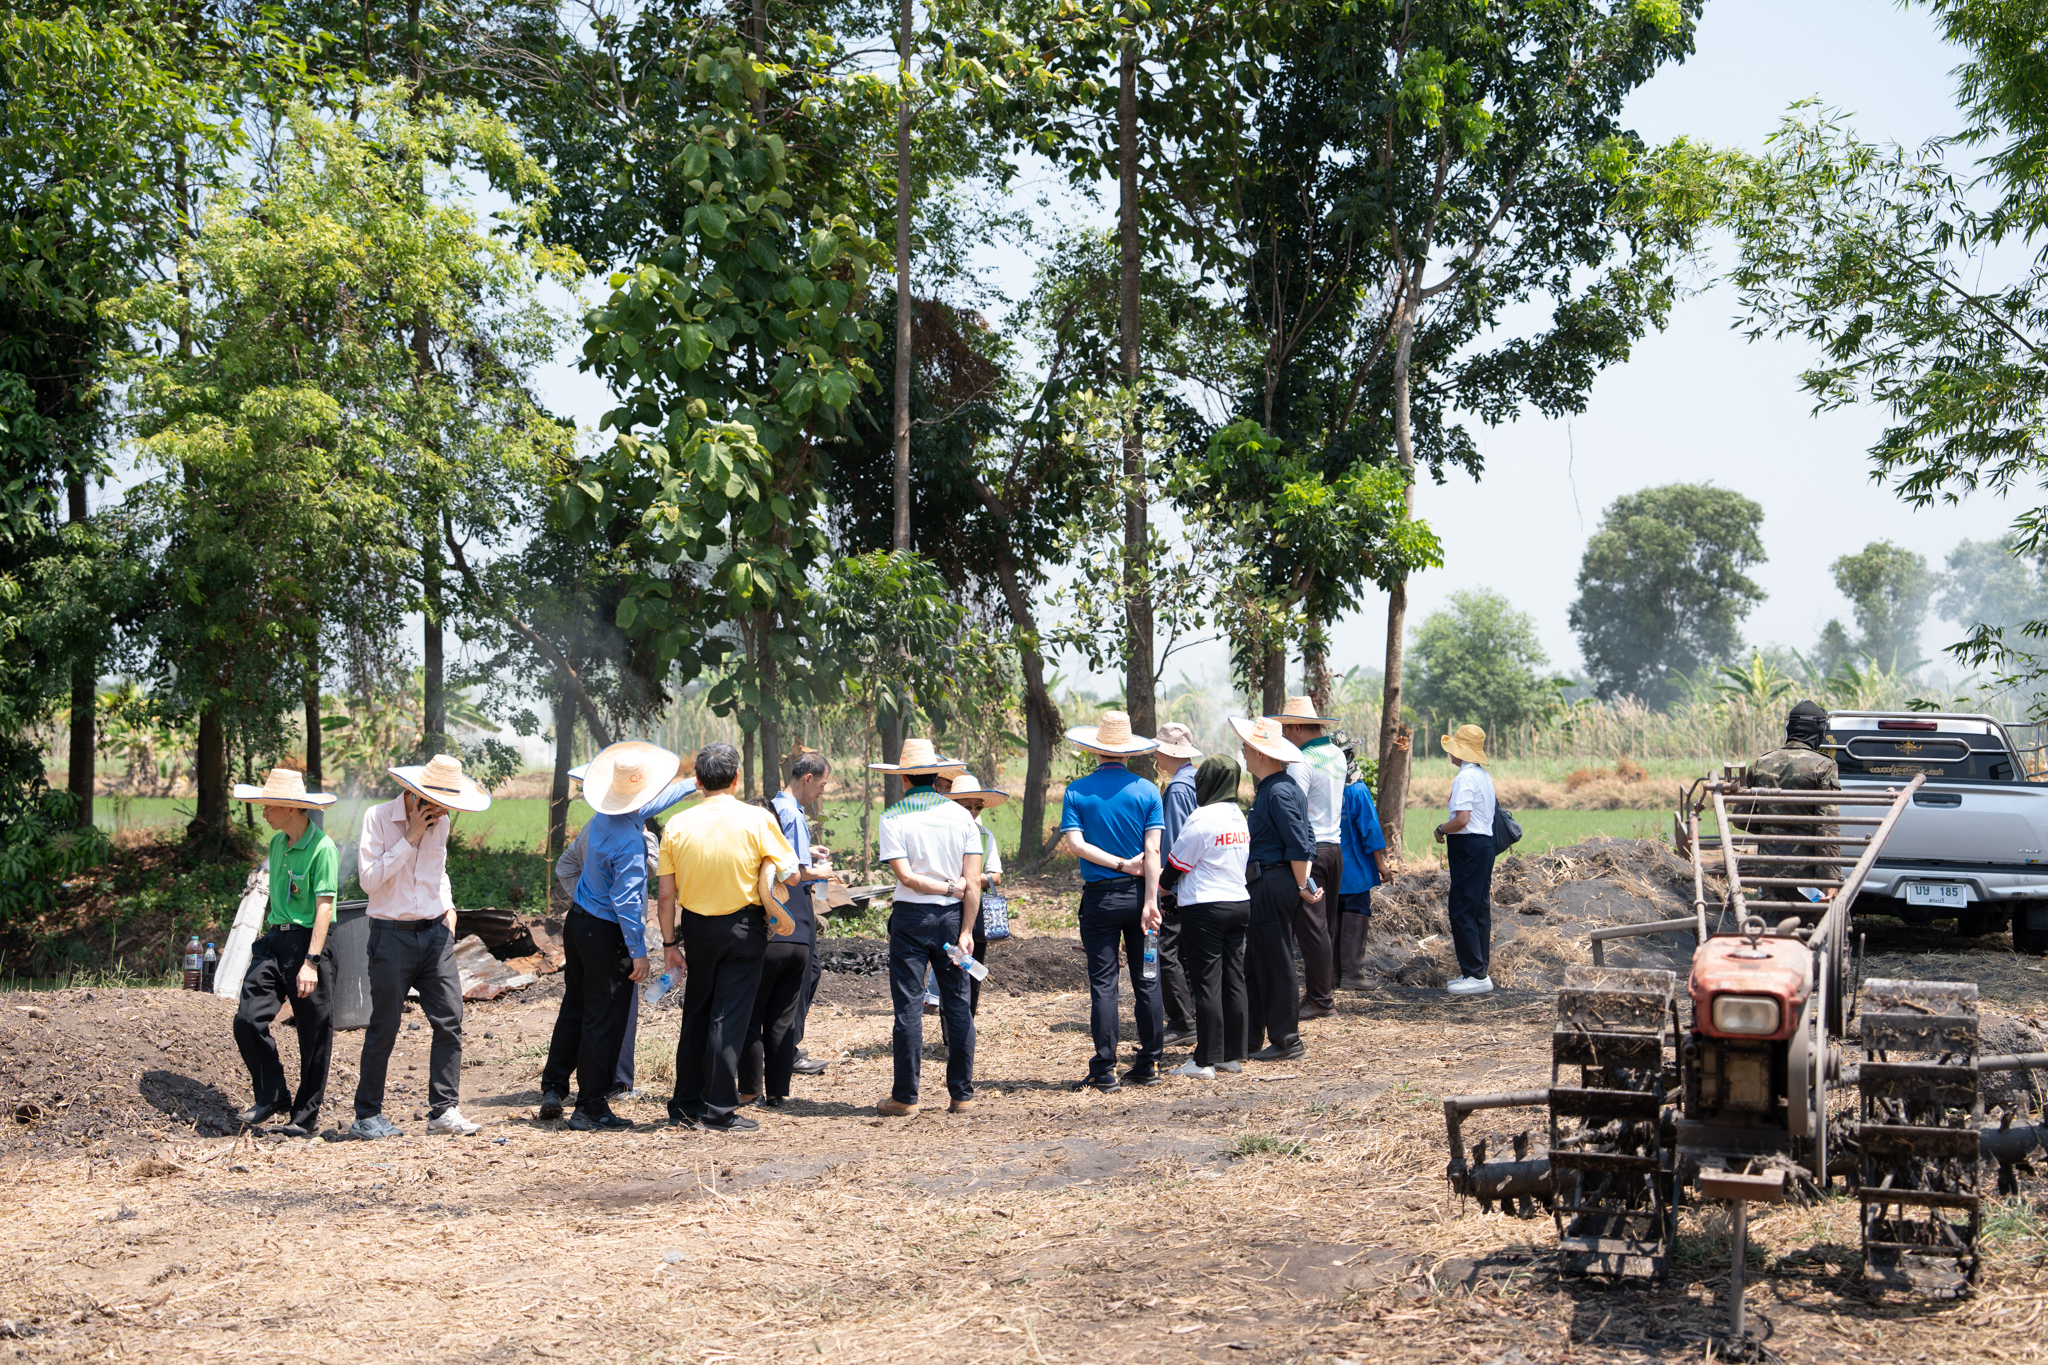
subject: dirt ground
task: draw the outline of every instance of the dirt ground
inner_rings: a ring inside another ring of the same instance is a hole
[[[672,1006],[644,1015],[635,1132],[582,1135],[533,1119],[538,1067],[557,1005],[529,990],[468,1008],[463,1105],[486,1128],[474,1139],[427,1138],[420,1123],[428,1031],[402,1031],[388,1110],[407,1136],[376,1144],[222,1136],[249,1095],[222,1000],[172,990],[0,995],[0,1097],[16,1116],[0,1130],[0,1361],[189,1356],[209,1361],[380,1360],[1303,1361],[1456,1362],[1492,1365],[1704,1360],[1725,1313],[1728,1223],[1716,1210],[1687,1210],[1667,1284],[1621,1287],[1557,1277],[1552,1223],[1461,1207],[1444,1186],[1443,1095],[1548,1084],[1549,992],[1511,988],[1471,1001],[1396,983],[1341,996],[1338,1016],[1304,1025],[1308,1056],[1206,1083],[1182,1079],[1106,1097],[1068,1093],[1090,1050],[1077,944],[1068,931],[996,945],[979,1025],[977,1112],[881,1121],[871,1107],[889,1089],[890,1027],[884,978],[866,970],[828,972],[805,1045],[832,1064],[750,1135],[723,1136],[660,1128],[676,1022]],[[2048,1360],[2048,1182],[2029,1176],[2023,1199],[1991,1209],[1984,1291],[1957,1303],[1873,1295],[1861,1287],[1854,1205],[1842,1197],[1753,1217],[1749,1311],[1778,1359],[1803,1362]],[[2040,964],[1928,930],[1874,943],[1868,973],[1980,979],[1988,1012],[2021,1027],[2042,1008]],[[345,1123],[361,1034],[339,1036],[325,1123]],[[935,1020],[925,1059],[926,1099],[944,1094]],[[834,946],[851,967],[873,952],[843,939]],[[1526,1120],[1499,1114],[1496,1143]]]

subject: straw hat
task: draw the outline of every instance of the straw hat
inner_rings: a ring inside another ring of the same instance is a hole
[[[939,756],[931,740],[920,738],[907,738],[903,742],[897,763],[872,763],[868,766],[875,771],[900,775],[945,774],[965,773],[966,763]]]
[[[1066,731],[1066,738],[1078,747],[1109,756],[1120,757],[1150,752],[1159,747],[1156,740],[1133,735],[1129,715],[1120,711],[1108,711],[1099,725],[1074,727]]]
[[[238,783],[233,786],[232,797],[237,800],[265,805],[283,806],[301,809],[316,809],[332,804],[337,798],[334,794],[312,793],[305,788],[303,772],[279,766],[270,770],[262,787]]]
[[[422,765],[392,767],[387,770],[398,782],[423,800],[457,811],[476,812],[488,809],[492,799],[478,783],[462,774],[460,759],[441,753]]]
[[[1298,747],[1284,737],[1279,719],[1275,717],[1265,717],[1255,720],[1250,720],[1232,717],[1228,719],[1228,724],[1244,743],[1271,758],[1288,763],[1303,761],[1304,755]]]
[[[1289,696],[1286,701],[1281,712],[1272,718],[1284,724],[1301,725],[1314,725],[1327,728],[1338,723],[1337,718],[1317,714],[1311,696]]]
[[[1485,747],[1486,736],[1483,728],[1472,724],[1466,724],[1458,727],[1453,734],[1441,737],[1440,742],[1446,752],[1460,759],[1485,766],[1487,762]]]
[[[963,772],[954,778],[948,794],[949,798],[957,801],[970,799],[982,802],[985,808],[992,808],[1007,802],[1010,798],[1006,791],[983,787],[971,773]]]
[[[657,745],[642,741],[625,741],[612,744],[597,755],[586,768],[583,783],[583,799],[599,813],[616,815],[637,812],[657,793],[674,781],[682,766],[682,757]]]
[[[1165,756],[1188,760],[1198,759],[1202,756],[1201,751],[1195,744],[1193,735],[1188,726],[1177,722],[1166,722],[1158,726],[1157,752]]]
[[[570,768],[565,776],[582,783],[586,778],[590,765],[586,764]],[[693,777],[683,780],[680,799],[695,794],[697,790],[697,782]]]

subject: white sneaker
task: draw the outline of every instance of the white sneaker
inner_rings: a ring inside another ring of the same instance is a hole
[[[441,1135],[470,1136],[480,1131],[481,1126],[466,1119],[457,1107],[451,1106],[439,1115],[429,1119],[427,1125],[427,1133]]]
[[[1462,976],[1451,981],[1446,988],[1449,993],[1460,995],[1471,995],[1491,992],[1494,988],[1494,984],[1489,977],[1474,978]]]
[[[1217,1073],[1215,1068],[1210,1066],[1199,1066],[1191,1059],[1174,1070],[1173,1074],[1199,1080],[1212,1081],[1216,1078]]]

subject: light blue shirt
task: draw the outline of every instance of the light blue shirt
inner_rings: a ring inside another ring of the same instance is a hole
[[[694,776],[673,782],[637,811],[613,815],[595,813],[585,827],[586,851],[574,895],[574,905],[592,916],[618,924],[629,958],[646,957],[645,912],[649,881],[649,862],[645,822],[696,790]]]

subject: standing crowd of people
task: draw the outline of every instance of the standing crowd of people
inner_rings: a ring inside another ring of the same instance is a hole
[[[1059,829],[1082,877],[1079,929],[1089,979],[1092,1052],[1073,1089],[1105,1093],[1178,1075],[1199,1080],[1305,1054],[1300,1024],[1334,1014],[1336,989],[1360,987],[1374,890],[1396,870],[1353,744],[1305,697],[1289,698],[1279,715],[1229,721],[1239,754],[1203,756],[1185,725],[1163,724],[1157,737],[1135,735],[1123,712],[1066,733],[1097,765],[1065,789]],[[816,941],[830,850],[811,842],[808,818],[829,777],[822,754],[800,753],[783,788],[765,807],[739,799],[740,752],[724,742],[699,750],[686,777],[682,757],[647,742],[613,743],[576,774],[593,814],[554,869],[570,904],[562,933],[564,992],[541,1075],[540,1116],[591,1133],[634,1128],[610,1103],[633,1090],[638,1008],[649,975],[681,975],[682,1003],[669,1122],[724,1133],[758,1128],[742,1108],[785,1104],[793,1077],[826,1069],[800,1049],[820,970]],[[983,811],[1006,800],[922,738],[906,738],[895,762],[869,765],[906,785],[880,819],[879,855],[896,879],[887,933],[894,1075],[877,1113],[905,1117],[921,1108],[925,1014],[939,1016],[949,1111],[973,1110],[976,1013],[988,937],[981,910],[1003,869]],[[487,809],[491,799],[451,755],[390,771],[401,795],[363,814],[358,878],[369,899],[371,1010],[349,1136],[373,1141],[401,1132],[383,1113],[387,1066],[409,992],[432,1028],[427,1131],[460,1135],[478,1131],[459,1111],[462,1009],[446,851],[454,813]],[[261,788],[236,786],[236,799],[261,804],[270,825],[271,908],[243,985],[234,1029],[256,1093],[244,1125],[289,1111],[288,1136],[315,1133],[333,1045],[328,940],[338,885],[337,849],[310,814],[333,801],[281,766]],[[1457,771],[1438,841],[1446,843],[1458,995],[1488,992],[1495,801],[1480,728],[1466,725],[1442,740]],[[289,997],[300,1044],[300,1087],[289,1091],[269,1028]],[[1120,1064],[1121,980],[1132,982],[1136,1050]],[[1156,755],[1164,781],[1157,784],[1128,767],[1138,755]],[[1192,1056],[1169,1072],[1166,1049],[1192,1042]],[[693,793],[700,799],[662,824],[661,816]],[[1238,799],[1245,772],[1255,785],[1248,809]]]

